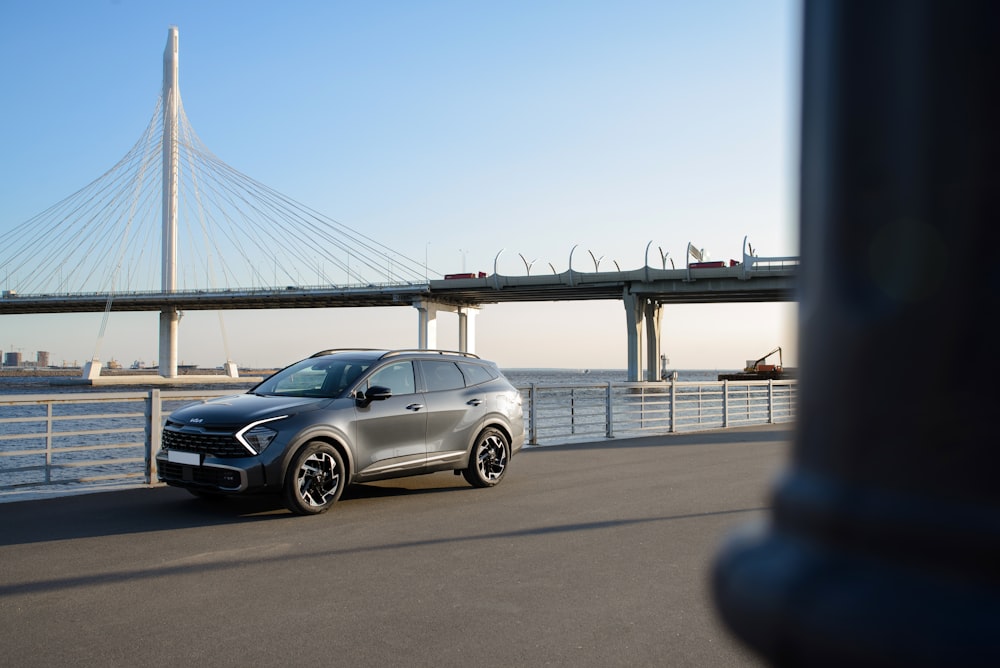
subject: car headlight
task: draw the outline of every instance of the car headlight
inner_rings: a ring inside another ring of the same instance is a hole
[[[236,439],[252,454],[257,455],[261,454],[271,443],[278,434],[278,432],[264,424],[285,418],[289,416],[281,416],[252,423],[243,428],[235,434]]]

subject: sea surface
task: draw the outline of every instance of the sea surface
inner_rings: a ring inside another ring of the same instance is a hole
[[[0,394],[38,394],[96,392],[127,392],[144,391],[152,386],[143,384],[140,377],[135,377],[135,384],[94,387],[67,383],[81,376],[68,374],[64,376],[0,376]],[[551,368],[515,368],[502,371],[516,387],[526,387],[532,384],[592,384],[612,382],[617,383],[626,381],[627,373],[626,369],[573,369]],[[181,389],[205,390],[231,389],[235,392],[243,392],[254,384],[250,381],[234,379],[231,383],[214,382],[210,384],[177,386],[157,385],[162,390]],[[716,382],[720,373],[731,373],[733,370],[677,370],[677,381],[682,382]]]

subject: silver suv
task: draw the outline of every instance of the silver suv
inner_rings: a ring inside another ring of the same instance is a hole
[[[259,492],[282,493],[286,506],[296,514],[318,514],[331,508],[347,484],[451,470],[476,487],[491,487],[502,481],[512,457],[522,448],[525,439],[521,396],[495,365],[471,354],[442,351],[349,349],[321,351],[274,374],[244,394],[213,399],[179,409],[169,416],[163,429],[161,450],[156,457],[159,480],[203,496]]]

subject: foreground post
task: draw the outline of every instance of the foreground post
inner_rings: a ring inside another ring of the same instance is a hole
[[[717,607],[733,632],[777,665],[858,666],[1000,665],[1000,447],[993,426],[1000,368],[995,327],[1000,279],[994,256],[1000,249],[1000,2],[889,0],[874,2],[807,0],[805,7],[801,196],[802,258],[800,412],[790,470],[776,488],[770,524],[732,539],[718,557],[713,580]]]

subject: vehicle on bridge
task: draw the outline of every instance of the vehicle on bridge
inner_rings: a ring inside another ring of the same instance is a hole
[[[270,492],[282,494],[287,508],[297,514],[319,514],[331,508],[348,484],[451,470],[463,475],[473,487],[491,487],[502,481],[512,457],[524,446],[525,435],[521,395],[494,364],[471,354],[443,351],[346,349],[321,351],[276,373],[243,394],[218,398],[183,407],[168,416],[163,430],[161,452],[156,456],[159,480],[201,496]]]
[[[486,272],[471,272],[450,274],[446,274],[444,277],[445,280],[467,279],[486,278]]]

